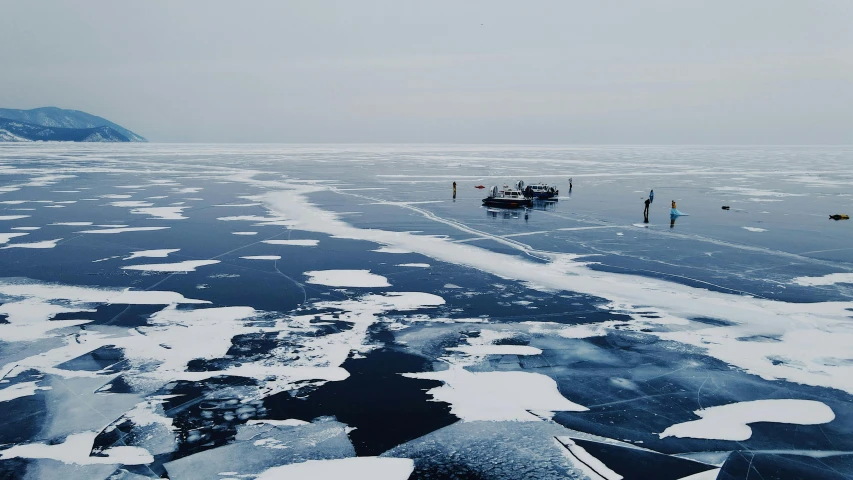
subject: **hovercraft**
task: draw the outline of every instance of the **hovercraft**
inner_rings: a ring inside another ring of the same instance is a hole
[[[549,199],[553,199],[559,195],[559,191],[555,187],[540,183],[539,184],[529,185],[525,188],[523,190],[526,196],[536,199],[541,199],[545,200]]]
[[[489,196],[482,200],[483,205],[491,207],[506,208],[519,208],[532,206],[532,199],[528,197],[519,189],[507,188],[499,191],[497,186],[492,186],[489,192]]]

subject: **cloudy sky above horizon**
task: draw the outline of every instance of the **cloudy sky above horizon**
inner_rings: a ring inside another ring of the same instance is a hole
[[[156,142],[401,142],[619,144],[853,144],[853,2],[846,0],[752,0],[747,2],[671,0],[605,1],[327,0],[230,2],[210,1],[155,1],[135,2],[50,0],[32,2],[0,1],[0,107],[21,108],[56,106],[86,111],[110,119]]]

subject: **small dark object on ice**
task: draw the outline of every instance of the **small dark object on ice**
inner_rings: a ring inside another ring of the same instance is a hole
[[[725,210],[730,210],[730,206],[722,206],[722,209]]]
[[[477,185],[479,186],[475,186],[474,188],[481,189],[487,188],[483,185]]]
[[[845,220],[849,219],[849,216],[846,214],[833,214],[835,215],[830,215],[829,218],[833,220]]]

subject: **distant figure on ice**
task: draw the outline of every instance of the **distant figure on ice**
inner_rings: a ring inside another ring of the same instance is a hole
[[[644,203],[645,205],[643,215],[644,213],[644,223],[649,223],[649,209],[651,201],[650,199],[646,199]]]
[[[569,178],[569,189],[571,190],[573,185],[572,184],[572,178]]]
[[[655,191],[651,190],[649,195],[649,199],[650,203],[653,202],[654,198],[654,192]]]
[[[453,185],[453,199],[455,199],[456,198],[457,188],[456,182],[454,180]]]
[[[688,214],[680,212],[676,207],[676,203],[673,199],[671,206],[671,217],[687,216]]]

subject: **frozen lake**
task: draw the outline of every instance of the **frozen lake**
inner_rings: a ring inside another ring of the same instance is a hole
[[[0,145],[0,479],[264,478],[681,479],[853,479],[853,221],[832,221],[828,215],[853,213],[853,147],[608,147],[413,145],[258,145],[58,144]],[[486,187],[517,182],[555,184],[560,199],[517,212],[481,207]],[[648,225],[643,223],[643,202],[654,189]],[[689,215],[670,219],[670,202]]]

